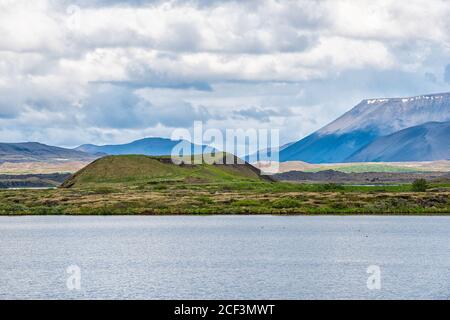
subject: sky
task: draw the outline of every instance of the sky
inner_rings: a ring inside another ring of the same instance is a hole
[[[365,98],[409,96],[450,91],[450,3],[445,0],[396,1],[392,0],[324,0],[320,1],[304,0],[293,1],[257,0],[242,1],[224,0],[157,1],[85,0],[0,0],[0,142],[38,141],[47,144],[71,147],[86,143],[103,144],[123,143],[150,136],[170,137],[175,128],[191,128],[194,121],[202,121],[205,128],[226,129],[266,128],[279,129],[282,143],[298,140],[330,122]]]

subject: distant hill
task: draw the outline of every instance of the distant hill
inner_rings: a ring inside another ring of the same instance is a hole
[[[0,174],[0,189],[17,188],[48,188],[57,187],[67,179],[71,175],[66,173],[54,173],[50,174],[28,174],[12,175],[8,175]]]
[[[0,162],[39,162],[44,161],[48,162],[55,161],[90,161],[95,160],[96,156],[81,151],[51,146],[35,142],[27,142],[25,143],[0,143]]]
[[[294,144],[296,142],[291,142],[285,144],[278,147],[270,148],[259,150],[255,153],[248,155],[245,156],[245,160],[252,163],[255,162],[272,160],[275,158],[274,155]]]
[[[450,93],[443,93],[404,98],[380,99],[372,99],[364,100],[348,112],[326,126],[301,140],[280,151],[280,161],[305,161],[311,163],[332,163],[348,161],[357,151],[373,142],[380,137],[385,136],[404,129],[430,122],[445,122],[450,121]]]
[[[79,146],[75,150],[93,154],[101,153],[109,155],[117,155],[136,154],[152,156],[170,155],[174,147],[184,141],[180,140],[172,140],[164,138],[146,138],[138,140],[126,144],[110,145],[104,145],[100,146],[91,144],[87,144]],[[190,145],[190,154],[199,153],[195,151],[197,150],[201,151],[206,147],[193,144],[186,141],[185,142]]]
[[[345,160],[354,162],[377,161],[424,161],[443,160],[450,159],[450,122],[430,122],[428,123],[411,127],[377,139],[373,142],[364,147]]]
[[[265,161],[252,164],[267,174],[285,173],[290,171],[313,172],[331,170],[348,173],[381,172],[446,172],[450,171],[450,161],[428,161],[420,162],[416,161],[412,162],[353,162],[326,164],[312,164],[296,161],[281,162],[272,166],[267,166]]]
[[[179,165],[173,164],[170,157],[153,157],[141,155],[121,155],[117,156],[108,156],[97,160],[87,166],[76,173],[70,178],[64,182],[63,187],[81,187],[102,184],[109,184],[114,183],[119,184],[132,185],[142,183],[160,182],[189,184],[225,182],[271,180],[271,178],[260,175],[260,170],[247,163],[241,164],[223,164],[211,165],[207,164],[191,165],[184,164]]]

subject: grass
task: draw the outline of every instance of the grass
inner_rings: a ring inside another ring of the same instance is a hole
[[[52,214],[67,215],[126,215],[209,214],[450,214],[450,184],[430,185],[427,192],[413,192],[410,185],[378,187],[344,186],[312,184],[267,183],[269,182],[251,183],[245,182],[232,183],[192,184],[186,185],[182,183],[161,183],[131,186],[112,184],[103,184],[97,187],[42,190],[0,190],[0,215],[48,215]]]

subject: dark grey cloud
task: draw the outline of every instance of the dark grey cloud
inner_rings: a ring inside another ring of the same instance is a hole
[[[1,101],[0,102],[0,119],[13,119],[15,118],[19,115],[19,111],[18,110],[15,106],[11,106],[7,101],[6,103]]]
[[[76,5],[82,7],[112,7],[116,6],[127,7],[140,7],[152,5],[161,3],[161,0],[65,0],[61,1],[57,0],[50,1],[55,5],[64,5],[62,6]]]
[[[106,128],[118,128],[120,129],[145,127],[146,122],[153,122],[152,119],[147,119],[144,117],[145,111],[150,105],[143,102],[131,91],[120,87],[116,87],[108,85],[100,85],[91,88],[88,98],[82,102],[85,121],[91,125]]]
[[[23,101],[18,94],[19,92],[10,88],[6,88],[4,89],[0,88],[0,119],[14,119],[19,116],[21,112],[23,107],[22,103]]]
[[[152,88],[183,89],[193,89],[201,91],[211,91],[213,90],[210,84],[205,81],[200,81],[193,79],[184,79],[180,76],[176,77],[175,75],[156,71],[152,68],[144,63],[138,62],[130,63],[126,68],[126,75],[129,80],[124,80],[118,81],[114,80],[110,81],[96,81],[90,83],[109,84],[116,86],[126,87],[132,89]],[[170,60],[177,58],[170,55],[163,55]]]
[[[215,30],[218,26],[206,21],[194,21],[186,17],[185,21],[175,18],[168,22],[159,35],[150,35],[146,32],[141,32],[146,28],[138,29],[134,28],[125,21],[119,21],[114,24],[105,25],[104,28],[97,26],[88,33],[83,32],[78,34],[76,28],[68,39],[68,49],[71,45],[74,48],[65,54],[75,55],[77,51],[83,53],[98,47],[110,48],[123,47],[131,47],[150,48],[166,52],[180,53],[185,52],[240,53],[254,54],[284,52],[302,52],[318,43],[319,36],[305,31],[326,27],[329,23],[325,16],[302,6],[308,2],[294,3],[290,6],[285,6],[273,15],[262,1],[209,1],[193,0],[191,1],[170,1],[173,7],[183,6],[189,8],[195,8],[204,15],[210,14],[211,6],[224,6],[234,2],[232,7],[237,13],[233,17],[232,10],[228,10],[223,13],[236,21],[228,27],[223,40],[221,34],[214,35],[221,41],[219,46],[211,46],[207,39],[202,39],[202,33],[205,29],[205,23],[210,32],[215,33],[221,29]],[[93,1],[80,0],[76,1],[54,2],[61,12],[69,17],[71,13],[65,12],[72,6],[78,6],[82,14],[83,8],[134,7],[160,6],[168,1],[125,1],[117,0],[105,1],[101,0]],[[132,16],[133,21],[145,25],[148,21]],[[258,19],[248,20],[247,12],[252,12]],[[83,24],[83,17],[81,13],[78,23]]]
[[[258,0],[248,0],[244,1],[234,0],[174,0],[170,1],[164,0],[66,0],[65,3],[77,5],[87,7],[109,7],[113,6],[130,7],[142,7],[161,4],[170,2],[176,5],[190,5],[198,7],[206,7],[215,6],[231,2],[238,3],[242,5],[251,5],[249,4],[257,5]],[[54,0],[54,2],[59,2],[61,1]]]
[[[211,91],[213,90],[210,84],[206,82],[178,82],[174,81],[172,82],[168,81],[162,82],[164,81],[150,81],[146,82],[142,81],[99,81],[90,83],[96,84],[94,83],[100,84],[109,84],[114,85],[120,87],[126,87],[131,89],[154,88],[178,89],[182,90],[187,89],[193,89],[201,91]]]
[[[201,121],[206,122],[213,119],[213,115],[209,113],[208,109],[204,107],[198,107],[194,108],[191,104],[186,102],[180,103],[175,102],[166,105],[160,106],[151,110],[151,115],[156,119],[158,123],[168,127],[191,127],[194,121]]]

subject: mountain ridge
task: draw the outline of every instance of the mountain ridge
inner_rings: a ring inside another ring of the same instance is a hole
[[[93,154],[98,153],[103,153],[109,155],[142,154],[140,155],[155,156],[171,155],[173,148],[180,143],[188,143],[190,148],[190,154],[194,154],[196,150],[204,150],[207,146],[202,146],[183,140],[172,140],[167,138],[153,137],[149,137],[137,140],[136,140],[129,143],[104,145],[85,144],[73,149]]]
[[[0,162],[28,162],[51,161],[59,161],[76,160],[87,161],[94,160],[96,156],[81,151],[48,145],[37,142],[22,142],[20,143],[0,143]]]

